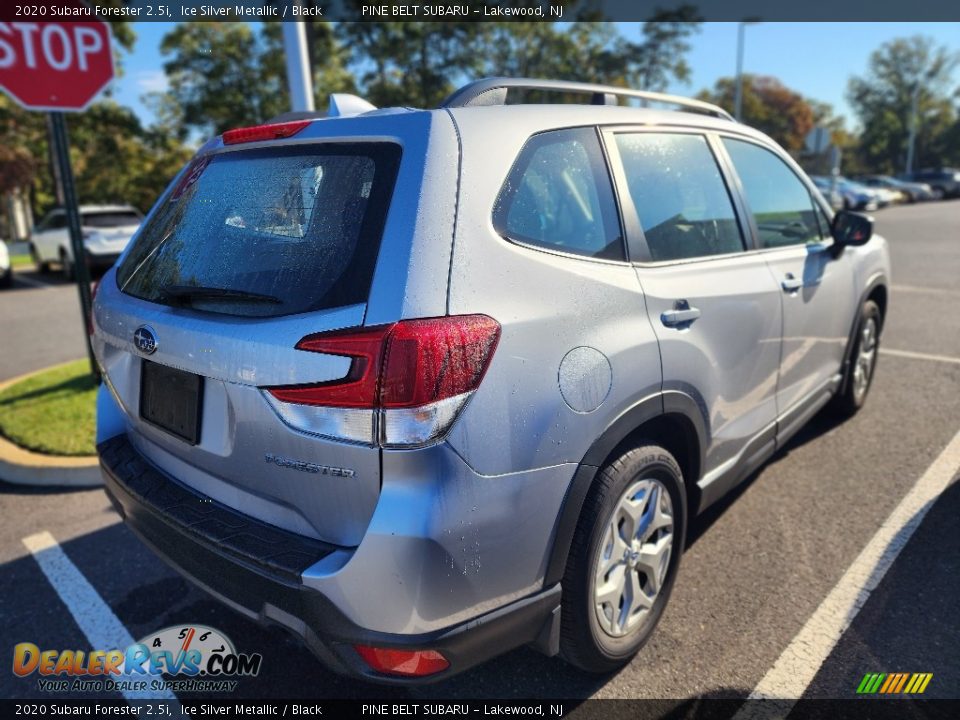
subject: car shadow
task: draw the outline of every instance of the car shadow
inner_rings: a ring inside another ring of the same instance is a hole
[[[719,500],[691,520],[686,540],[686,549],[692,547],[710,528],[746,491],[765,469],[788,456],[791,452],[827,434],[844,423],[844,418],[838,416],[828,407],[823,409],[802,427],[784,446],[780,448],[765,462]]]
[[[6,406],[24,400],[39,398],[48,395],[61,392],[68,392],[75,393],[89,391],[97,386],[92,376],[88,375],[82,376],[68,379],[56,384],[30,391],[21,393],[0,399],[0,406]]]

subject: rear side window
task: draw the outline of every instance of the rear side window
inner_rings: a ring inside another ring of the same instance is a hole
[[[41,224],[39,228],[42,231],[52,230],[65,228],[67,224],[65,214],[61,211],[57,211],[47,216]]]
[[[657,133],[626,133],[615,136],[630,194],[638,214],[652,261],[667,261],[710,256],[738,252],[744,249],[742,235],[727,188],[706,138],[700,135]]]
[[[494,212],[493,221],[498,234],[510,240],[567,253],[608,260],[623,260],[625,256],[619,221],[610,178],[595,130],[587,127],[539,134],[530,139],[521,152],[500,194]]]
[[[774,248],[798,244],[817,243],[822,240],[820,224],[815,211],[815,202],[810,192],[793,171],[778,157],[771,152],[755,144],[723,137],[723,142],[739,177],[758,230],[758,239],[761,248]]]
[[[145,227],[117,272],[120,290],[144,300],[233,315],[265,317],[287,315],[366,302],[400,158],[400,147],[390,143],[329,144],[232,151],[197,160]]]
[[[138,225],[142,219],[138,213],[131,211],[115,211],[113,212],[108,212],[86,213],[82,215],[82,225],[86,227],[99,228],[106,228],[130,226]]]

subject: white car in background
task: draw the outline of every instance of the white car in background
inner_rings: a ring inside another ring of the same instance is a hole
[[[137,209],[129,205],[83,205],[79,207],[86,263],[92,269],[106,269],[113,265],[139,227],[143,217]],[[31,253],[40,271],[49,272],[51,264],[59,264],[66,279],[73,279],[75,264],[65,209],[58,208],[49,212],[33,232],[31,239]]]
[[[13,277],[12,272],[12,266],[9,253],[6,242],[0,240],[0,288],[8,288],[12,286]]]

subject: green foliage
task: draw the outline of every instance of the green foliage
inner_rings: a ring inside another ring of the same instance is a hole
[[[848,98],[863,127],[857,151],[859,162],[877,172],[892,173],[901,171],[905,165],[913,104],[916,99],[917,125],[914,167],[937,166],[960,162],[960,150],[958,146],[957,111],[949,96],[952,73],[958,62],[958,55],[935,45],[931,39],[919,36],[894,40],[884,44],[871,55],[867,75],[851,78],[848,85]]]
[[[350,48],[350,64],[360,70],[358,84],[366,97],[378,105],[409,105],[419,107],[436,107],[455,87],[472,78],[486,76],[503,76],[562,79],[661,90],[673,79],[687,81],[690,72],[683,58],[689,48],[685,40],[698,28],[693,10],[684,6],[676,11],[655,13],[650,22],[642,25],[638,42],[622,36],[614,24],[582,19],[565,27],[543,22],[343,23],[337,29],[344,45]]]
[[[168,115],[177,119],[182,137],[186,138],[186,128],[193,128],[207,134],[218,134],[229,128],[259,123],[289,108],[288,91],[283,79],[283,57],[279,23],[267,23],[263,32],[258,35],[244,22],[191,22],[177,25],[161,42],[161,52],[173,57],[163,65],[170,84],[169,94],[170,106],[178,110]]]
[[[95,399],[97,384],[90,372],[89,360],[84,359],[48,370],[13,385],[0,393],[0,434],[22,447],[39,452],[57,455],[90,455],[95,453]]]
[[[66,117],[70,146],[72,167],[80,203],[125,202],[147,212],[170,180],[189,157],[190,151],[167,133],[143,129],[134,112],[112,100],[101,100],[91,105],[87,112],[70,114]],[[35,216],[40,217],[56,203],[50,166],[46,114],[24,111],[7,98],[0,98],[0,194],[25,186],[29,187]]]

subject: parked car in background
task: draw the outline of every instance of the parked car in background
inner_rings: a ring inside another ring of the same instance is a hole
[[[11,261],[8,248],[6,242],[0,240],[0,288],[8,288],[12,286],[13,278]]]
[[[840,176],[836,180],[835,187],[841,198],[841,208],[846,210],[867,211],[873,211],[884,205],[889,203],[889,199],[882,203],[879,192]],[[830,188],[832,183],[832,178],[821,176],[812,178],[819,188],[823,186]]]
[[[926,169],[898,176],[902,179],[914,182],[920,182],[928,184],[937,198],[945,198],[960,197],[960,170],[953,168],[941,168],[937,169]]]
[[[85,261],[90,269],[105,269],[111,266],[123,251],[138,228],[143,218],[137,209],[129,205],[83,205],[79,208],[85,253]],[[33,232],[30,247],[35,262],[41,272],[49,272],[52,263],[59,264],[65,277],[73,279],[75,264],[65,210],[58,208],[49,212]]]
[[[843,195],[838,188],[834,187],[832,180],[828,177],[815,176],[811,176],[812,181],[830,205],[832,209],[837,210],[844,209],[845,205]]]
[[[353,113],[307,114],[228,132],[209,141],[167,190],[122,261],[104,275],[94,302],[92,343],[104,380],[98,391],[97,442],[107,493],[129,526],[177,570],[252,620],[278,624],[300,637],[331,669],[394,685],[442,679],[526,643],[590,672],[607,673],[625,665],[650,637],[669,599],[692,517],[739,485],[825,405],[848,417],[864,404],[874,372],[888,296],[889,254],[868,216],[829,209],[801,168],[771,139],[705,102],[605,86],[494,77],[460,88],[440,108],[377,110],[355,97]],[[509,93],[528,91],[585,96],[582,104],[515,104]],[[618,96],[678,106],[687,112],[615,105]],[[731,589],[703,584],[707,597]]]
[[[903,201],[912,203],[936,199],[932,189],[927,183],[903,181],[886,175],[866,175],[857,177],[856,181],[868,187],[875,188],[881,188],[900,193]]]

